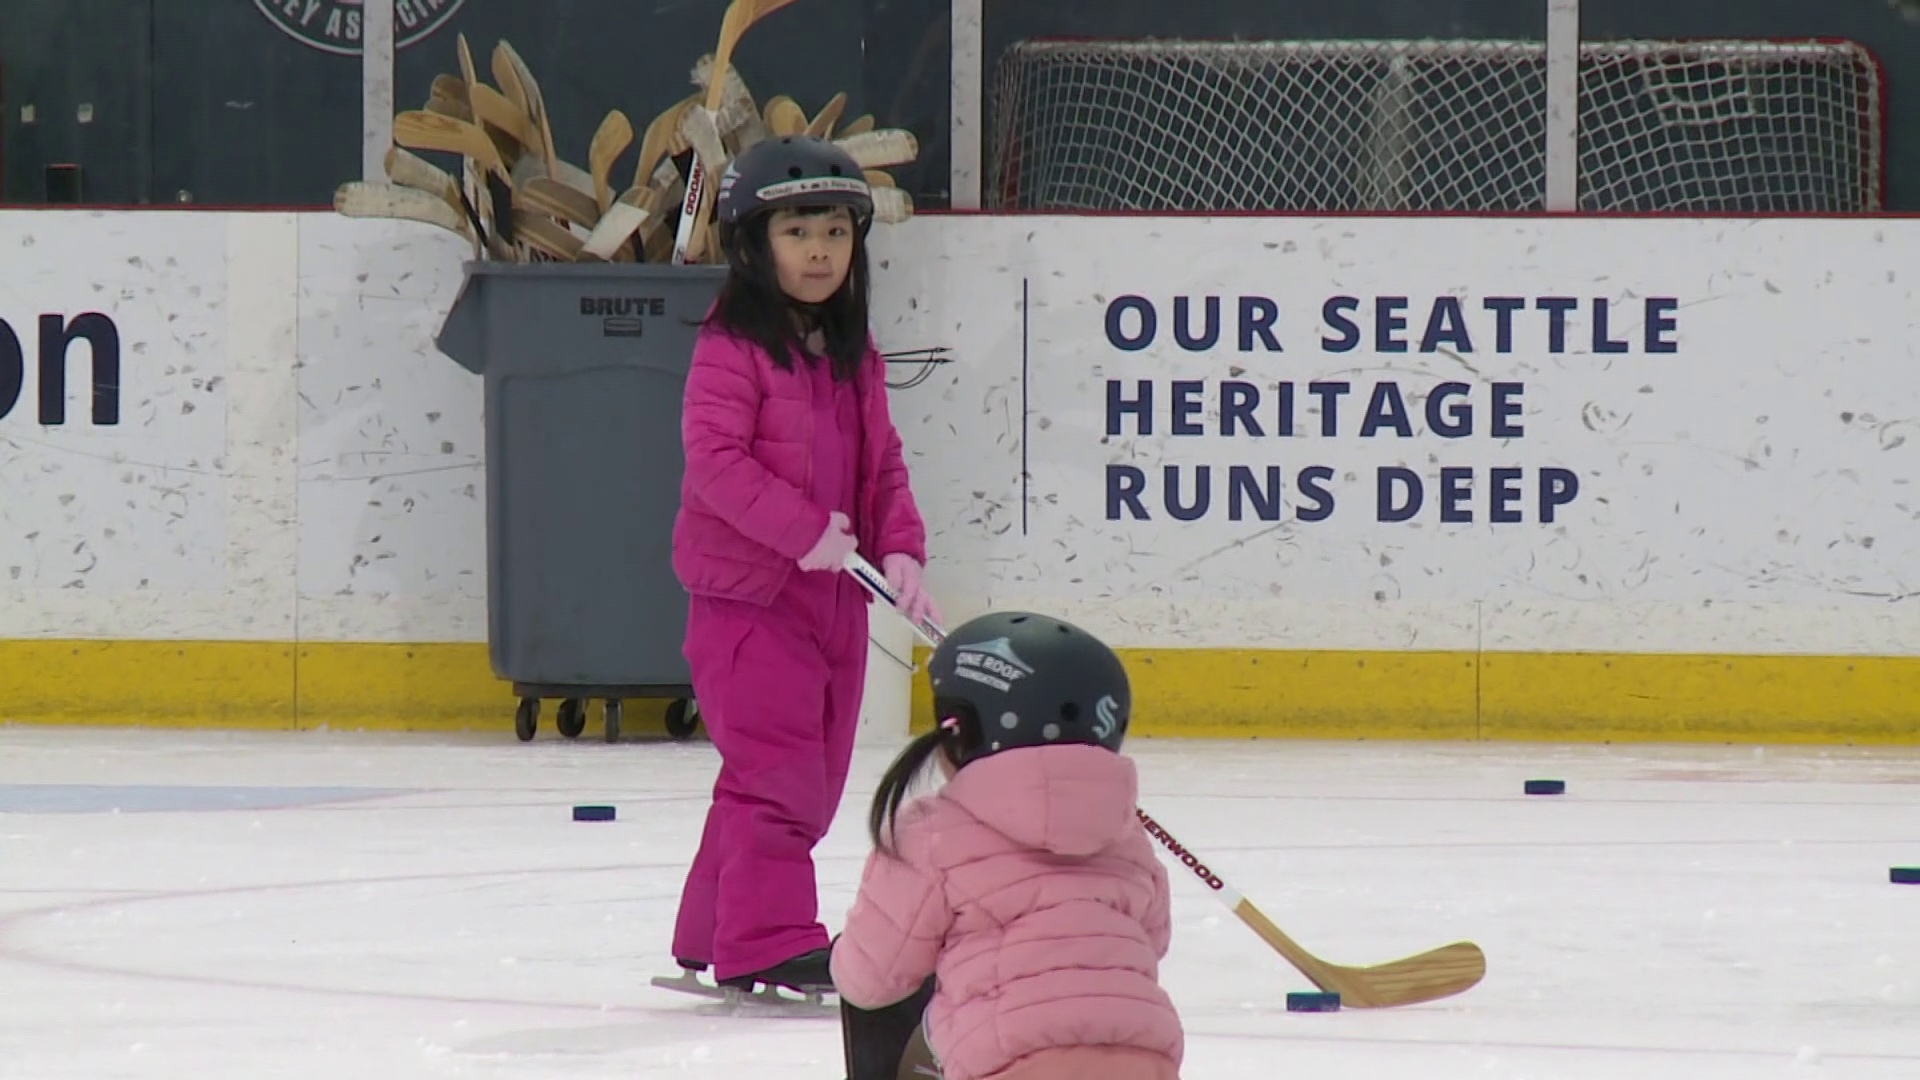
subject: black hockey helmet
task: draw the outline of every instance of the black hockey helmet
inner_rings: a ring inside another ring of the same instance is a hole
[[[1003,612],[978,617],[953,630],[932,655],[928,665],[937,722],[950,732],[956,765],[1014,748],[1068,744],[1096,745],[1118,752],[1127,731],[1131,704],[1129,681],[1120,659],[1099,639],[1066,621],[1027,612]]]
[[[724,234],[757,214],[782,209],[843,206],[850,208],[857,227],[864,231],[871,223],[874,208],[871,190],[861,168],[848,152],[826,139],[806,136],[779,136],[761,140],[733,159],[721,177],[717,201],[718,221]]]

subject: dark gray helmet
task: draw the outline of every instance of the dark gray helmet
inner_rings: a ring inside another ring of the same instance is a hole
[[[933,653],[928,664],[937,722],[953,730],[959,764],[1014,748],[1067,744],[1097,745],[1118,752],[1127,731],[1131,705],[1129,681],[1120,659],[1102,641],[1063,620],[1025,612],[1006,612],[981,616],[953,630]]]
[[[737,225],[764,211],[830,206],[849,206],[858,225],[865,227],[873,216],[873,199],[862,169],[846,151],[828,140],[803,135],[765,138],[735,157],[721,177],[717,201],[718,221],[723,227]]]

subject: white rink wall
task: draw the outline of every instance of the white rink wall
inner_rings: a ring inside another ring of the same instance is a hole
[[[952,621],[992,606],[1040,607],[1135,647],[1913,654],[1920,651],[1920,497],[1914,493],[1920,414],[1920,220],[1655,220],[1411,218],[1006,218],[941,215],[879,230],[875,331],[884,350],[949,346],[954,361],[892,400],[933,537],[934,583]],[[0,251],[6,251],[0,334],[0,406],[21,389],[0,422],[0,637],[470,643],[485,640],[483,432],[479,381],[436,352],[431,339],[460,285],[464,242],[423,225],[345,220],[329,213],[0,212]],[[117,423],[96,423],[88,344],[67,352],[64,422],[42,423],[43,354],[59,356],[59,332],[89,311],[111,317],[120,371]],[[1380,475],[1400,467],[1420,477],[1425,500],[1409,521],[1381,520]],[[1429,398],[1472,405],[1472,434],[1445,438],[1429,421]],[[1169,467],[1186,507],[1205,468],[1211,502],[1182,521],[1168,509]],[[1512,473],[1511,521],[1490,522],[1497,468]],[[1471,521],[1442,520],[1442,468],[1457,489]],[[1124,408],[1146,385],[1152,429]],[[1495,298],[1516,303],[1504,351]],[[1204,339],[1208,297],[1217,298],[1219,341]],[[1339,318],[1350,318],[1358,339],[1344,352]],[[1554,342],[1557,298],[1574,302]]]

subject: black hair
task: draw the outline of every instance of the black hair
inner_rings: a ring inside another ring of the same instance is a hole
[[[891,836],[897,813],[917,779],[936,754],[943,754],[957,767],[963,766],[972,752],[979,749],[978,727],[971,703],[964,700],[936,698],[935,709],[937,720],[935,728],[910,741],[884,773],[877,787],[869,815],[869,831],[874,847],[891,856],[898,857]]]
[[[855,215],[848,214],[855,234],[847,277],[833,296],[819,304],[803,304],[788,296],[780,286],[767,230],[777,209],[755,214],[737,226],[729,227],[722,238],[730,269],[706,324],[760,346],[782,371],[793,371],[796,355],[805,355],[803,340],[810,330],[820,330],[834,379],[849,381],[856,376],[868,347],[870,279],[864,229]],[[793,212],[807,216],[824,215],[845,207],[795,207]]]

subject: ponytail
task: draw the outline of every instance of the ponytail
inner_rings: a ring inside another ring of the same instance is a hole
[[[938,726],[916,738],[905,747],[885,772],[878,785],[869,815],[869,832],[875,848],[897,859],[899,854],[892,845],[892,833],[897,813],[918,776],[935,754],[944,752],[943,742],[945,733]]]

